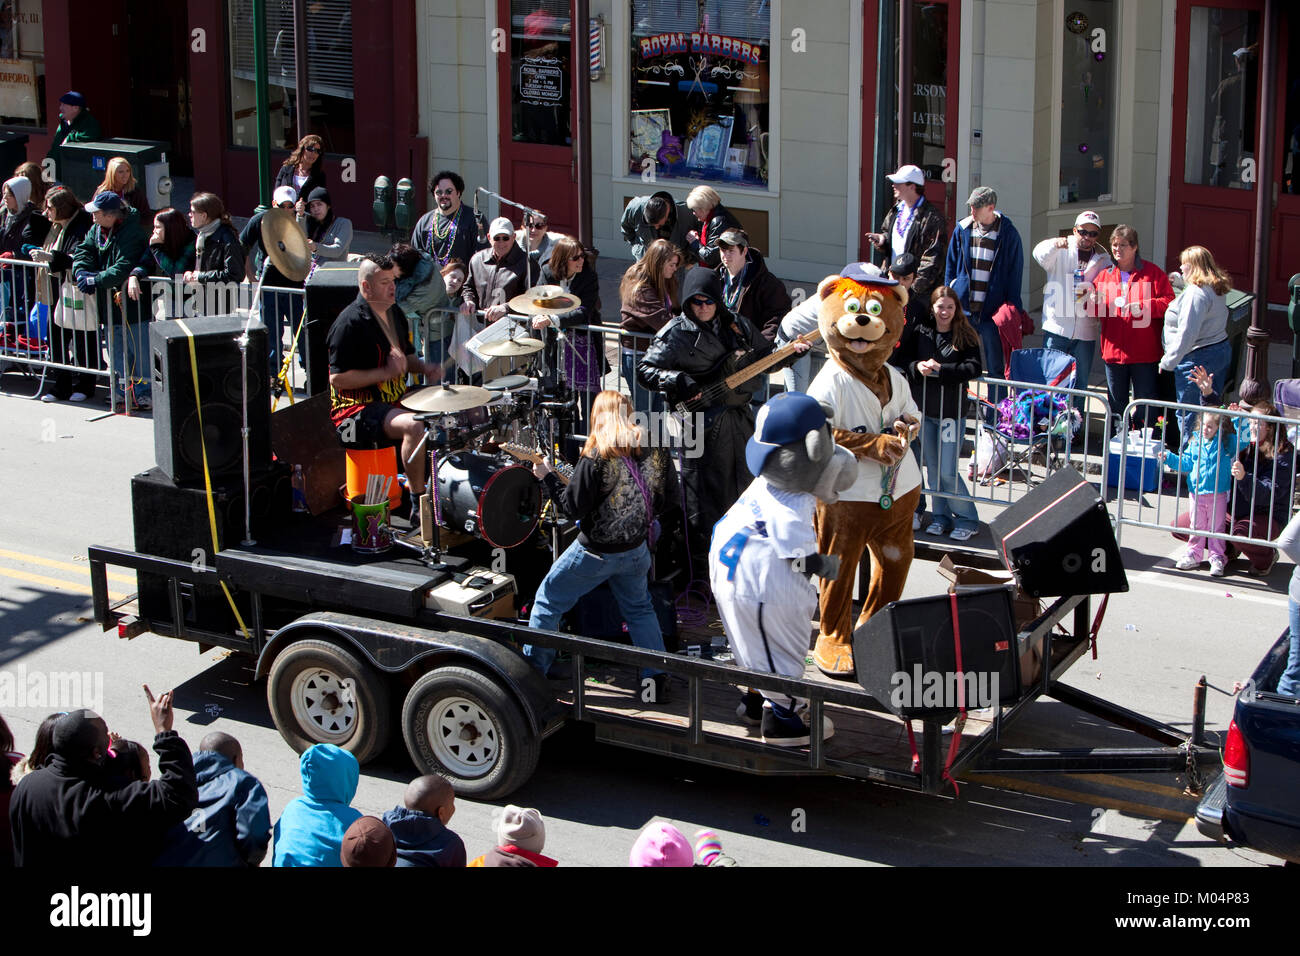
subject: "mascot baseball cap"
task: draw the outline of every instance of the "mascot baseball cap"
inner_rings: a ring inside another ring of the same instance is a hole
[[[825,411],[817,400],[801,392],[784,392],[775,396],[762,406],[756,418],[755,431],[746,446],[746,463],[752,475],[759,476],[769,455],[780,447],[801,440],[810,432],[820,429],[827,421]]]
[[[839,272],[840,277],[849,279],[863,284],[898,285],[897,281],[884,275],[879,266],[868,262],[857,262],[848,264]]]

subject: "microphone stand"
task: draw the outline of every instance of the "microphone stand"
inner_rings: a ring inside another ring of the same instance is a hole
[[[251,531],[251,473],[249,449],[250,428],[249,423],[248,374],[247,351],[251,326],[255,318],[260,318],[261,304],[261,293],[265,270],[261,270],[263,274],[259,279],[255,292],[254,306],[249,311],[243,331],[235,340],[240,351],[241,367],[242,420],[241,424],[244,496],[244,518],[245,534],[241,544],[245,547],[250,547],[256,544]]]

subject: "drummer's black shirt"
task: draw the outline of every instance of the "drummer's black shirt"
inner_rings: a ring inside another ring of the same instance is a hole
[[[391,346],[374,312],[359,293],[357,298],[340,313],[328,332],[329,370],[331,374],[355,370],[372,370],[384,366]],[[338,390],[330,386],[331,420],[336,426],[361,411],[365,406],[375,403],[397,404],[406,391],[406,375],[397,379],[358,389]],[[414,354],[407,320],[401,309],[394,304],[388,313],[406,354]]]

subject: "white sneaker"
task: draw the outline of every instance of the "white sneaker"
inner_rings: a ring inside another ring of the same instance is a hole
[[[68,400],[73,403],[85,403],[88,399],[88,395],[79,391],[73,393]]]
[[[920,530],[922,519],[920,512],[914,512],[912,526],[914,532]]]
[[[1222,577],[1225,575],[1226,565],[1225,561],[1211,557],[1210,562],[1210,575],[1214,577]]]
[[[946,526],[942,522],[936,521],[930,524],[926,529],[926,534],[936,536],[944,536],[947,532]]]
[[[52,403],[58,400],[56,398],[52,393],[44,393],[40,398],[41,402],[46,403]]]
[[[966,541],[975,536],[976,532],[975,530],[964,528],[955,528],[949,535],[949,539],[960,542]]]
[[[1199,569],[1203,561],[1184,556],[1175,563],[1175,568],[1179,570],[1194,570]]]

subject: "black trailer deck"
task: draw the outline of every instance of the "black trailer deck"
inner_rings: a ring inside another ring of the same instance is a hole
[[[221,551],[211,563],[175,560],[99,546],[88,549],[96,621],[128,638],[147,631],[255,656],[258,677],[270,674],[275,657],[301,635],[338,641],[402,690],[427,669],[460,661],[495,675],[522,704],[538,740],[567,719],[595,724],[598,740],[757,774],[833,774],[868,779],[930,793],[941,792],[952,778],[982,772],[1177,771],[1216,758],[1214,752],[1175,729],[1072,688],[1061,680],[1072,665],[1091,650],[1089,596],[1059,597],[1017,636],[1021,652],[1037,645],[1046,665],[1015,703],[968,714],[957,751],[950,755],[951,738],[939,720],[920,720],[915,756],[904,724],[856,683],[826,679],[810,667],[801,680],[754,672],[729,664],[561,633],[535,631],[516,621],[452,615],[425,607],[425,592],[448,579],[463,580],[477,573],[462,559],[448,559],[448,567],[432,570],[407,550],[369,558],[333,545],[334,523],[308,519],[280,539]],[[1147,737],[1158,746],[1124,750],[1091,748],[1004,751],[998,747],[1001,734],[1040,696],[1051,697]],[[780,691],[810,700],[811,746],[796,749],[770,746],[737,720],[738,686]],[[109,564],[138,571],[141,583],[166,581],[166,601],[146,615],[131,600],[109,603],[106,572]],[[186,617],[194,592],[218,594],[223,583],[240,609],[243,626],[214,630]],[[516,651],[525,642],[555,647],[571,656],[574,671],[567,681],[544,681]],[[676,678],[669,702],[647,703],[635,675],[644,667],[667,671]],[[834,736],[823,742],[820,730],[825,716],[834,721]]]

